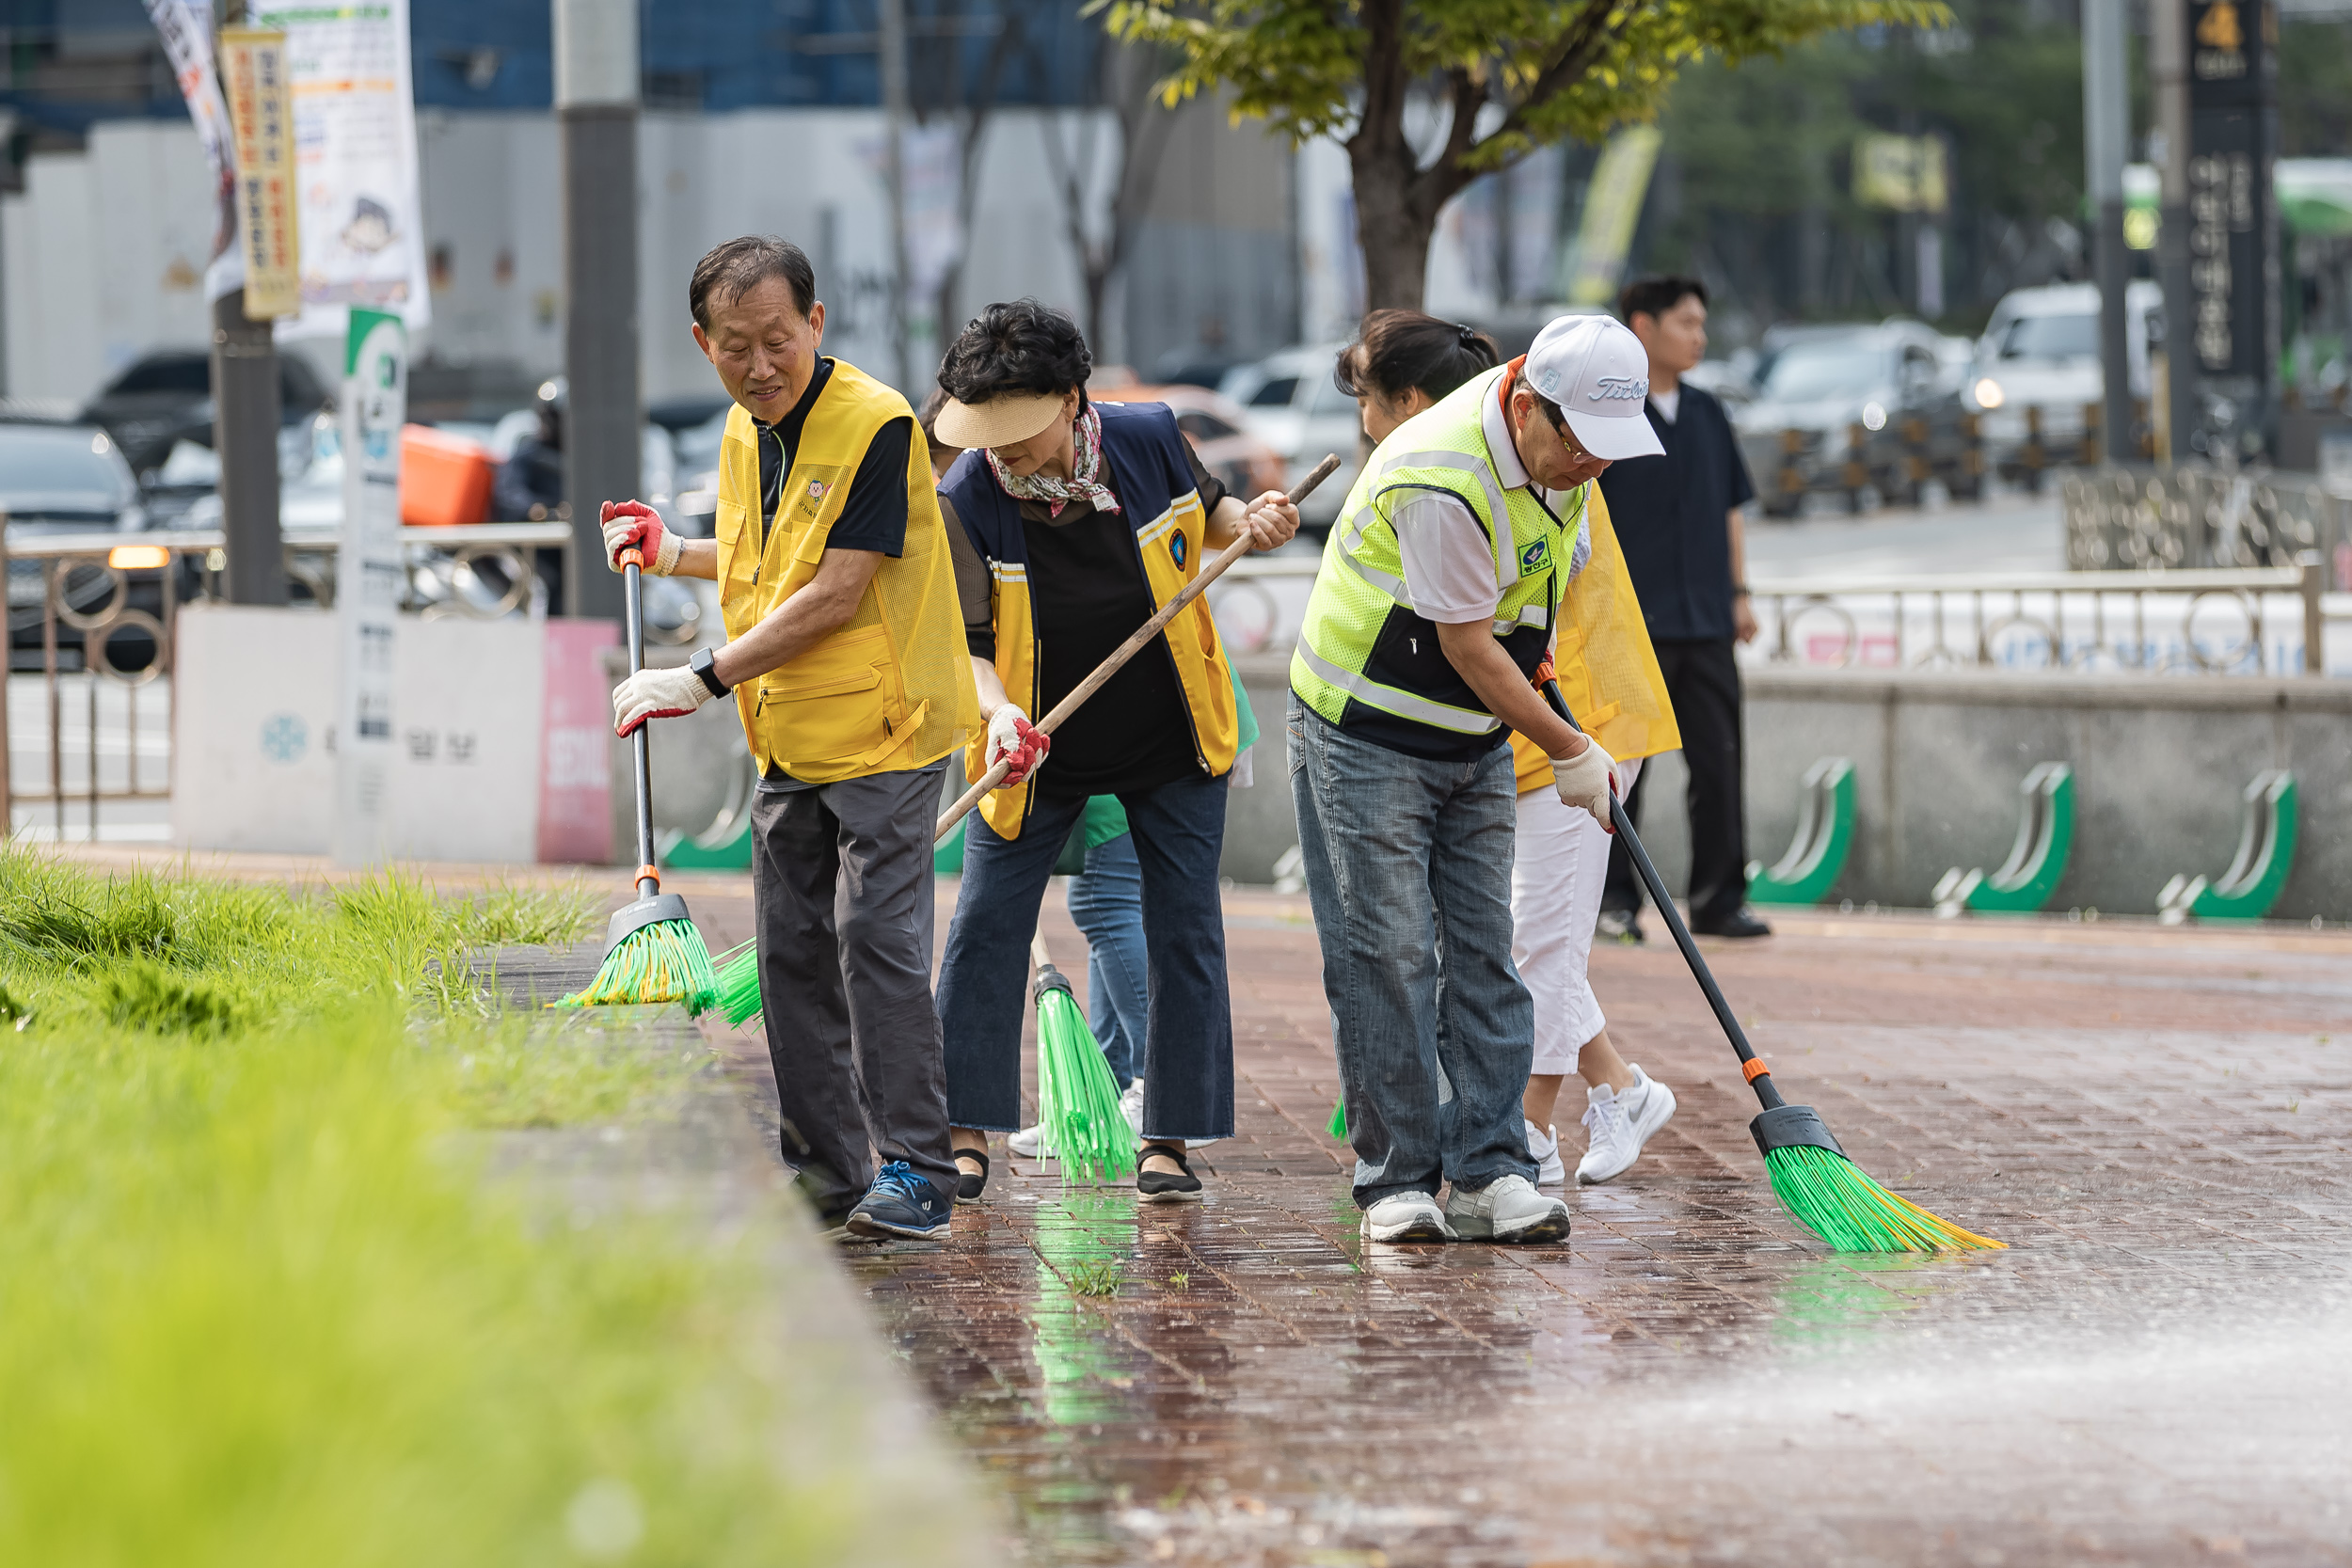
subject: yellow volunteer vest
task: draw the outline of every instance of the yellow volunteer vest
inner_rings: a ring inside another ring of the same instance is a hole
[[[1679,734],[1642,612],[1598,484],[1590,485],[1586,512],[1592,546],[1587,564],[1568,587],[1558,626],[1554,663],[1563,696],[1576,719],[1616,760],[1645,758],[1680,748]],[[1511,736],[1518,792],[1550,786],[1554,780],[1549,757],[1522,735]]]
[[[906,539],[901,556],[883,559],[849,625],[774,670],[736,689],[749,750],[764,772],[778,769],[803,782],[821,784],[929,765],[961,745],[980,724],[947,546],[924,441],[909,441]],[[722,610],[729,639],[739,638],[814,578],[854,473],[873,437],[889,420],[913,417],[898,392],[836,359],[804,426],[773,517],[762,519],[756,427],[739,404],[730,411],[723,441],[715,529]]]

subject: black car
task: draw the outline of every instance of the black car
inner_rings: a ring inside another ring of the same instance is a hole
[[[211,446],[214,419],[210,356],[201,350],[166,350],[147,354],[121,372],[83,409],[82,420],[103,428],[119,447],[135,474],[142,474],[161,464],[180,438]],[[328,390],[305,360],[294,355],[281,354],[277,358],[280,386],[282,421],[289,426],[303,423],[330,402]]]
[[[120,594],[123,607],[160,620],[165,557],[150,562],[149,521],[133,471],[108,433],[88,423],[0,420],[0,516],[5,516],[8,550],[8,604],[11,669],[42,668],[45,560],[21,552],[55,537],[119,534],[139,558],[104,565],[95,557],[79,557],[64,567],[56,637],[63,669],[83,665],[84,622],[109,617]],[[106,637],[106,659],[121,671],[144,668],[155,656],[155,640],[146,622],[135,621]]]

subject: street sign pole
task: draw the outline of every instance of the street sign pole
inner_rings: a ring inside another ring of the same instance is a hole
[[[2136,418],[2131,386],[2125,297],[2130,279],[2130,254],[2125,243],[2123,173],[2129,131],[2124,0],[2085,0],[2083,10],[2085,130],[2089,191],[2093,211],[2093,276],[2101,293],[2100,346],[2104,383],[2104,450],[2107,462],[2124,465],[2137,459]]]
[[[2191,282],[2189,170],[2191,149],[2188,77],[2188,0],[2152,0],[2150,61],[2157,135],[2161,137],[2159,228],[2156,261],[2165,317],[2167,456],[2175,465],[2187,463],[2203,445],[2199,411],[2195,303]]]
[[[280,382],[276,360],[273,318],[249,319],[245,290],[239,287],[212,302],[211,379],[215,408],[215,446],[219,464],[218,488],[227,544],[226,593],[230,604],[276,606],[287,603],[288,587],[280,539],[278,437],[282,417]],[[220,12],[224,31],[242,27],[246,8],[244,0],[227,0]]]
[[[575,542],[564,603],[570,614],[617,620],[622,611],[620,577],[605,570],[598,515],[603,502],[637,499],[641,477],[641,376],[638,334],[636,135],[640,91],[637,0],[553,0],[556,99],[561,142],[564,271],[564,359],[569,389],[564,434],[565,490]]]

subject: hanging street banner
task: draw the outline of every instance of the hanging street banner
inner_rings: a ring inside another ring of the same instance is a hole
[[[415,125],[407,0],[367,0],[354,4],[303,4],[294,0],[252,0],[247,12],[252,26],[284,32],[296,153],[302,314],[278,328],[285,337],[344,336],[355,309],[396,313],[410,332],[428,325],[430,314]]]
[[[238,28],[223,30],[220,40],[222,84],[234,134],[236,212],[242,238],[245,274],[245,314],[249,321],[298,315],[301,308],[294,136],[284,34]]]
[[[1662,138],[1657,127],[1643,125],[1625,128],[1612,137],[1597,161],[1586,193],[1576,241],[1566,265],[1568,301],[1577,305],[1602,306],[1613,300],[1645,198]]]
[[[392,815],[387,797],[396,757],[394,739],[395,638],[405,577],[399,531],[401,433],[405,418],[406,335],[399,316],[365,309],[350,309],[341,417],[344,511],[338,549],[336,600],[342,658],[336,736],[336,795],[331,850],[338,864],[372,864],[387,857]]]
[[[2276,81],[2278,67],[2277,10],[2271,0],[2188,0],[2191,119],[2188,201],[2191,295],[2196,309],[2188,336],[2199,372],[2216,393],[2240,400],[2263,400],[2271,388],[2280,338],[2280,252],[2274,180],[2277,137]]]
[[[205,296],[208,302],[219,299],[243,285],[243,257],[236,239],[235,165],[231,125],[215,65],[213,44],[213,17],[209,0],[144,0],[200,141],[215,185],[217,222],[205,275]]]

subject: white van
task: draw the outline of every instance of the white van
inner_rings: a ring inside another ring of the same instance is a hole
[[[2057,462],[2071,462],[2085,432],[2085,407],[2104,401],[2105,386],[2100,358],[2100,292],[2094,283],[2072,283],[2014,290],[1999,301],[1979,343],[1963,397],[1964,406],[1979,414],[1989,460],[2006,470],[2026,439],[2028,408],[2041,408],[2043,441]],[[2132,397],[2143,400],[2150,396],[2149,343],[2152,316],[2160,322],[2161,290],[2153,280],[2135,280],[2127,285],[2125,299],[2126,341]]]

